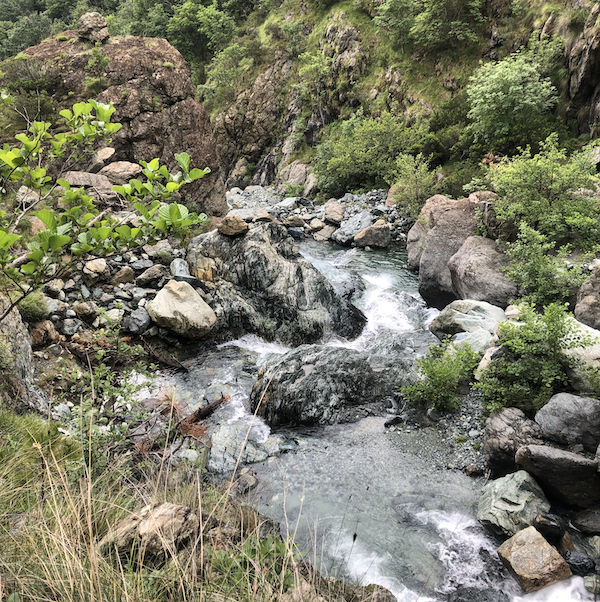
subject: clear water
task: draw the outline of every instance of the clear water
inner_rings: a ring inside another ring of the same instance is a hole
[[[263,513],[281,522],[283,533],[293,536],[315,565],[328,574],[367,584],[376,582],[390,589],[400,602],[443,601],[459,587],[469,587],[481,592],[504,591],[513,602],[560,602],[590,600],[579,577],[524,597],[502,567],[495,552],[498,542],[492,541],[475,519],[475,510],[482,482],[455,471],[441,469],[435,460],[444,452],[434,430],[427,429],[411,434],[385,431],[385,418],[371,417],[356,424],[281,432],[291,451],[252,466],[262,483],[252,496]],[[325,244],[302,243],[301,252],[342,292],[355,291],[353,299],[369,319],[363,334],[353,342],[330,336],[323,344],[392,354],[409,350],[419,355],[433,339],[426,326],[438,312],[427,308],[417,294],[418,279],[406,269],[406,256],[402,252],[349,250]],[[215,413],[214,424],[251,427],[250,441],[263,444],[270,436],[269,428],[248,412],[248,397],[258,369],[269,355],[285,353],[289,348],[248,335],[219,347],[214,353],[198,358],[187,374],[171,376],[164,384],[175,388],[178,398],[191,408],[223,389],[232,399]],[[479,602],[476,592],[463,600]]]

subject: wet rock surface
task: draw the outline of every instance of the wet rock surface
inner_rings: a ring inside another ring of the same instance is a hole
[[[268,363],[263,367],[253,388],[250,400],[251,407],[273,427],[284,425],[321,425],[355,421],[365,416],[365,406],[378,401],[389,403],[389,398],[400,383],[411,384],[416,378],[411,359],[395,358],[359,352],[343,348],[312,346],[304,345]]]
[[[217,328],[222,331],[257,333],[268,340],[274,339],[295,344],[317,340],[328,331],[352,338],[360,334],[365,322],[364,315],[349,302],[339,297],[332,285],[307,261],[300,256],[285,228],[277,224],[255,224],[244,237],[234,238],[214,232],[193,239],[189,244],[188,259],[192,274],[206,281],[205,291],[217,316]]]

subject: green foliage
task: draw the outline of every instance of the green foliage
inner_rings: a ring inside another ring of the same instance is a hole
[[[246,539],[238,554],[234,555],[230,551],[216,549],[212,551],[211,559],[212,569],[220,578],[221,582],[220,586],[223,590],[235,592],[243,589],[243,584],[249,582],[267,582],[273,587],[285,592],[296,583],[291,569],[294,561],[300,559],[300,555],[295,551],[295,545],[290,541],[284,541],[272,535],[268,535],[265,539],[261,540],[254,536]],[[249,591],[249,596],[243,598],[244,601],[253,602],[253,597]]]
[[[167,26],[168,38],[180,51],[187,60],[194,60],[207,61],[213,55],[226,47],[233,37],[235,29],[235,22],[232,16],[218,9],[216,1],[206,7],[196,0],[188,0],[182,4],[174,7],[174,13]]]
[[[469,130],[476,138],[481,137],[496,152],[513,152],[516,147],[536,143],[548,136],[556,127],[556,123],[551,114],[552,108],[556,105],[558,98],[556,89],[547,75],[548,68],[557,57],[557,44],[538,44],[535,48],[517,52],[496,63],[485,63],[475,73],[466,89],[471,106],[468,116],[470,120]]]
[[[65,191],[61,207],[44,208],[34,213],[47,228],[28,238],[26,254],[16,263],[13,248],[22,238],[8,225],[0,228],[0,264],[3,268],[3,278],[19,291],[12,308],[49,280],[60,275],[69,266],[67,253],[78,255],[86,253],[102,255],[149,243],[168,235],[184,236],[190,226],[200,223],[206,218],[192,213],[182,204],[168,202],[183,186],[204,176],[208,171],[196,168],[190,169],[190,157],[186,152],[175,156],[181,171],[171,173],[155,159],[149,162],[141,162],[145,183],[133,178],[128,185],[113,187],[140,212],[140,227],[132,227],[119,223],[112,217],[102,218],[90,197],[81,189],[74,189],[63,179],[53,180],[47,173],[46,161],[61,157],[67,166],[70,159],[82,157],[99,140],[106,139],[121,126],[110,122],[114,108],[94,101],[74,104],[72,109],[59,112],[65,121],[64,131],[52,132],[50,122],[34,122],[27,134],[23,133],[16,136],[19,145],[11,147],[7,145],[0,151],[0,185],[3,190],[23,184],[42,193],[40,201],[52,202],[52,195],[59,185]],[[13,224],[17,224],[29,209],[24,209],[20,215],[15,215]],[[0,319],[8,314],[8,309]]]
[[[349,190],[361,190],[379,187],[391,186],[398,179],[398,165],[396,161],[399,154],[409,151],[420,142],[425,132],[425,125],[418,120],[410,125],[406,124],[405,119],[385,112],[379,119],[363,117],[362,112],[357,112],[348,120],[330,129],[328,137],[317,149],[315,164],[315,171],[320,189],[326,195],[340,195]]]
[[[529,148],[511,159],[507,159],[487,172],[486,180],[500,196],[494,207],[498,218],[518,225],[524,222],[545,236],[551,241],[570,242],[584,249],[590,249],[600,241],[600,224],[598,220],[598,202],[584,193],[575,193],[579,189],[593,189],[598,181],[592,159],[593,148],[587,147],[571,156],[558,147],[558,136],[554,134],[541,144],[539,153],[533,155]]]
[[[323,122],[323,111],[328,83],[330,76],[330,67],[332,59],[326,56],[321,52],[314,54],[306,52],[299,55],[298,60],[300,65],[298,75],[299,73],[300,82],[296,87],[303,101],[310,105],[310,110],[315,114],[319,113]]]
[[[506,275],[524,291],[523,300],[528,301],[536,306],[541,307],[553,302],[565,302],[572,298],[579,286],[585,281],[586,277],[581,262],[567,259],[570,248],[566,245],[556,252],[555,243],[547,240],[548,238],[525,223],[521,223],[517,240],[508,247],[507,254],[511,260],[509,268],[505,271]]]
[[[484,20],[481,12],[483,4],[482,0],[422,0],[422,11],[416,16],[414,24],[410,30],[410,35],[415,44],[427,50],[432,50],[477,41],[477,27]]]
[[[374,20],[377,25],[389,31],[393,36],[394,44],[401,47],[410,41],[410,31],[413,26],[418,9],[418,4],[411,0],[385,0],[378,6],[378,13]]]
[[[253,57],[248,57],[246,48],[235,42],[214,56],[206,70],[206,83],[197,87],[204,101],[208,101],[209,106],[214,105],[218,106],[225,102],[232,101],[241,90],[245,83],[245,79],[254,65]]]
[[[435,193],[436,187],[436,176],[429,168],[429,161],[420,153],[416,156],[404,153],[400,153],[396,159],[397,179],[393,186],[393,197],[395,202],[403,207],[408,216],[416,218],[427,199]]]
[[[403,396],[409,403],[423,407],[433,407],[436,411],[445,412],[454,411],[459,408],[457,393],[459,385],[472,378],[473,373],[479,362],[479,355],[474,352],[468,344],[452,344],[448,336],[440,345],[430,347],[425,356],[417,360],[421,379],[412,385],[402,387],[401,391]]]
[[[505,407],[518,407],[530,416],[547,403],[552,395],[565,387],[568,383],[567,370],[576,366],[575,361],[565,356],[564,351],[573,347],[585,347],[592,342],[577,330],[576,323],[569,315],[565,305],[554,303],[546,307],[543,314],[536,313],[532,306],[523,306],[517,323],[505,322],[500,324],[499,341],[502,350],[493,357],[489,366],[483,373],[476,387],[482,391],[486,407],[490,412]]]

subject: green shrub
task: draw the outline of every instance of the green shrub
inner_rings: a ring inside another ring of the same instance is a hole
[[[598,179],[592,159],[593,147],[588,145],[582,151],[569,156],[566,150],[558,147],[558,134],[552,134],[540,146],[540,151],[533,155],[529,148],[493,167],[487,172],[486,183],[494,189],[500,197],[495,204],[495,212],[499,219],[512,222],[517,226],[524,222],[551,240],[559,243],[570,242],[587,251],[600,241],[600,222],[598,218],[599,203],[589,195],[576,192],[582,189],[594,189]]]
[[[421,379],[413,385],[402,387],[401,391],[404,398],[412,404],[422,406],[432,406],[437,411],[443,412],[454,411],[459,408],[457,393],[459,385],[470,379],[479,362],[479,355],[474,352],[468,344],[451,344],[449,336],[440,345],[430,347],[426,355],[417,360]]]
[[[530,227],[526,223],[521,223],[517,240],[508,247],[507,254],[511,260],[511,264],[505,271],[506,275],[522,289],[524,293],[522,299],[531,303],[536,306],[541,307],[553,302],[565,302],[572,298],[577,289],[587,278],[581,261],[568,261],[567,256],[570,250],[570,246],[563,246],[555,252],[555,243],[549,242],[547,237]]]
[[[566,386],[568,381],[567,370],[576,366],[576,361],[565,356],[563,352],[569,348],[589,345],[590,341],[580,333],[564,305],[556,303],[547,306],[542,314],[536,313],[532,307],[525,305],[522,309],[518,323],[505,322],[500,325],[499,342],[502,347],[482,374],[476,387],[482,391],[486,408],[490,411],[495,411],[504,407],[518,407],[531,416],[548,402],[552,395]]]
[[[358,191],[394,185],[398,177],[398,167],[396,161],[399,154],[409,152],[420,142],[426,133],[426,126],[419,120],[409,126],[403,117],[385,113],[379,119],[367,118],[359,111],[349,119],[330,128],[327,139],[318,147],[314,167],[320,189],[324,194],[333,196],[340,195],[348,191]]]
[[[436,192],[436,176],[429,168],[429,162],[420,152],[416,157],[410,154],[400,153],[396,159],[397,179],[393,187],[393,200],[405,209],[407,215],[414,218],[418,216],[426,200]]]

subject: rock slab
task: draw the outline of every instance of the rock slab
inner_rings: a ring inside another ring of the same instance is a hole
[[[146,309],[152,320],[160,326],[167,328],[179,335],[186,338],[195,339],[204,337],[212,330],[217,320],[215,313],[189,283],[171,280],[159,292],[153,300],[146,305]]]
[[[498,550],[499,557],[502,562],[517,581],[525,593],[529,593],[569,578],[573,575],[568,565],[562,557],[541,535],[534,527],[529,527],[516,534],[500,546]]]

